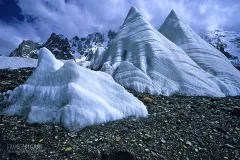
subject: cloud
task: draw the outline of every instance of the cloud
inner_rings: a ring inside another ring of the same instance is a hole
[[[40,41],[41,38],[40,38],[36,32],[36,29],[27,23],[23,22],[19,24],[18,23],[10,24],[5,23],[0,21],[0,34],[1,32],[0,39],[0,54],[4,54],[5,53],[7,55],[14,49],[25,39],[32,39],[36,41]]]
[[[194,1],[188,0],[169,0],[165,1],[153,0],[149,1],[143,0],[35,0],[19,0],[18,4],[21,9],[25,19],[24,21],[16,21],[9,23],[0,20],[0,33],[4,33],[0,37],[0,53],[4,53],[8,54],[20,44],[23,39],[31,39],[42,43],[45,42],[52,32],[65,35],[66,37],[70,38],[76,35],[80,37],[85,36],[90,33],[97,31],[105,33],[110,29],[118,29],[122,24],[131,6],[135,5],[143,15],[152,25],[158,29],[171,10],[174,9],[194,30],[198,31],[201,29],[212,29],[221,28],[229,30],[239,30],[240,20],[236,20],[236,15],[239,15],[240,6],[233,0],[228,1],[212,0],[198,0]]]

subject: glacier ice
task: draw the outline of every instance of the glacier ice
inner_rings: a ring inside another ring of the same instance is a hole
[[[0,69],[13,69],[30,68],[36,68],[37,66],[38,61],[37,59],[21,57],[12,57],[0,56]],[[77,59],[75,60],[78,65],[80,65],[84,64],[86,67],[88,62],[89,63],[91,62],[85,61],[85,59]],[[71,61],[75,61],[73,60],[59,60],[62,61],[64,63]]]
[[[150,23],[146,21],[144,17],[139,13],[135,7],[132,7],[118,33],[106,51],[105,51],[90,64],[90,68],[103,71],[113,76],[114,79],[120,84],[127,88],[129,88],[139,92],[147,92],[151,94],[160,94],[169,96],[174,94],[187,95],[212,96],[221,97],[226,96],[222,92],[219,86],[220,81],[212,75],[205,71],[198,65],[179,47],[173,43],[156,30]]]
[[[8,107],[3,110],[1,114],[8,115],[17,115],[26,117],[29,123],[50,123],[62,125],[66,128],[72,131],[78,130],[86,126],[96,124],[103,123],[131,116],[140,117],[145,117],[148,113],[146,108],[142,102],[129,93],[121,86],[115,82],[111,76],[105,73],[101,72],[92,71],[83,67],[78,66],[77,64],[71,61],[64,63],[56,59],[47,48],[42,48],[40,51],[38,65],[34,72],[24,84],[16,88],[11,92],[7,103]]]
[[[190,28],[190,26],[185,23],[180,16],[179,16],[172,10],[162,25],[159,30],[162,34],[177,45],[184,50],[193,61],[204,70],[220,80],[220,83],[218,82],[219,87],[224,94],[228,96],[233,96],[240,95],[240,72],[230,63],[225,55],[219,51],[211,45],[205,41]]]
[[[12,57],[0,56],[0,69],[14,69],[25,68],[29,67],[34,68],[37,66],[37,60],[35,59],[30,58],[16,57]]]

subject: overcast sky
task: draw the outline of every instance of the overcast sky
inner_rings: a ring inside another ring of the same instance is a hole
[[[65,35],[66,37],[71,38],[76,35],[80,37],[85,36],[90,33],[98,31],[105,33],[110,29],[114,29],[117,30],[122,24],[131,6],[137,7],[140,12],[155,28],[159,28],[171,10],[173,9],[196,31],[207,29],[211,30],[215,29],[219,29],[240,31],[240,20],[239,16],[240,8],[240,0],[0,0],[0,54],[8,54],[20,44],[25,38],[39,42],[45,42],[52,32]]]

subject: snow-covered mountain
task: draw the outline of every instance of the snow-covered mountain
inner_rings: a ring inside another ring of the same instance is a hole
[[[54,33],[52,33],[50,37],[47,41],[47,42],[42,45],[42,47],[45,47],[49,49],[54,55],[57,59],[73,59],[73,58],[69,42],[67,38],[62,35],[58,35]]]
[[[38,60],[38,66],[33,73],[24,84],[14,89],[10,94],[10,96],[7,101],[7,107],[1,110],[0,115],[12,115],[23,116],[30,123],[49,123],[61,125],[72,131],[76,131],[86,126],[96,124],[103,123],[132,116],[137,117],[144,117],[148,115],[146,107],[144,104],[118,84],[108,74],[101,72],[96,72],[77,65],[73,61],[69,61],[64,64],[60,61],[54,58],[54,57],[49,50],[41,47]]]
[[[18,48],[13,51],[10,55],[12,57],[20,57],[33,58],[37,58],[37,52],[40,48],[45,47],[49,49],[54,55],[57,59],[71,59],[76,58],[74,59],[82,58],[91,59],[91,57],[96,51],[98,47],[103,47],[104,39],[104,35],[98,32],[94,32],[96,33],[90,34],[86,37],[80,38],[76,36],[71,39],[70,40],[62,35],[58,35],[54,33],[51,34],[51,35],[45,43],[41,44],[34,42],[30,40],[24,41],[20,44]]]
[[[234,31],[226,31],[220,30],[208,31],[202,30],[199,34],[201,37],[202,38],[209,43],[222,52],[230,61],[234,66],[240,69],[240,33],[238,33]]]
[[[10,53],[9,57],[18,57],[33,58],[37,58],[37,50],[40,48],[41,44],[34,42],[30,40],[26,40],[26,41],[24,40],[14,51]]]
[[[91,59],[92,56],[96,51],[98,47],[103,47],[104,39],[104,35],[99,32],[94,32],[96,33],[90,34],[84,38],[80,38],[76,36],[69,40],[70,46],[72,53],[73,56],[74,54],[74,58],[78,58],[87,57],[87,59]]]
[[[106,51],[98,55],[98,57],[94,57],[94,60],[89,67],[96,70],[101,70],[112,75],[116,82],[117,82],[126,88],[129,88],[139,92],[147,92],[153,94],[171,95],[175,94],[188,95],[217,96],[222,97],[220,96],[240,94],[240,88],[238,92],[230,90],[234,87],[227,89],[226,85],[213,75],[205,71],[190,58],[183,50],[166,38],[159,32],[139,13],[135,7],[132,7],[127,16],[122,26],[111,44]],[[225,58],[227,62],[229,61]]]
[[[228,60],[226,56],[214,47],[205,41],[190,28],[190,26],[185,23],[180,16],[179,16],[172,10],[160,28],[159,31],[170,40],[183,49],[193,61],[205,71],[214,76],[222,82],[217,82],[222,92],[226,95],[240,95],[240,73]]]

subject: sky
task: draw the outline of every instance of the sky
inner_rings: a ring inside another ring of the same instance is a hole
[[[124,21],[131,6],[135,6],[144,17],[158,30],[165,19],[172,9],[179,15],[197,32],[201,30],[210,30],[219,29],[236,31],[240,31],[240,20],[239,16],[240,8],[240,0],[0,0],[0,54],[7,55],[11,52],[24,40],[33,40],[37,42],[44,43],[52,33],[62,34],[68,38],[72,38],[74,36],[84,37],[93,32],[101,32],[107,34],[107,31],[111,29],[117,31]]]

